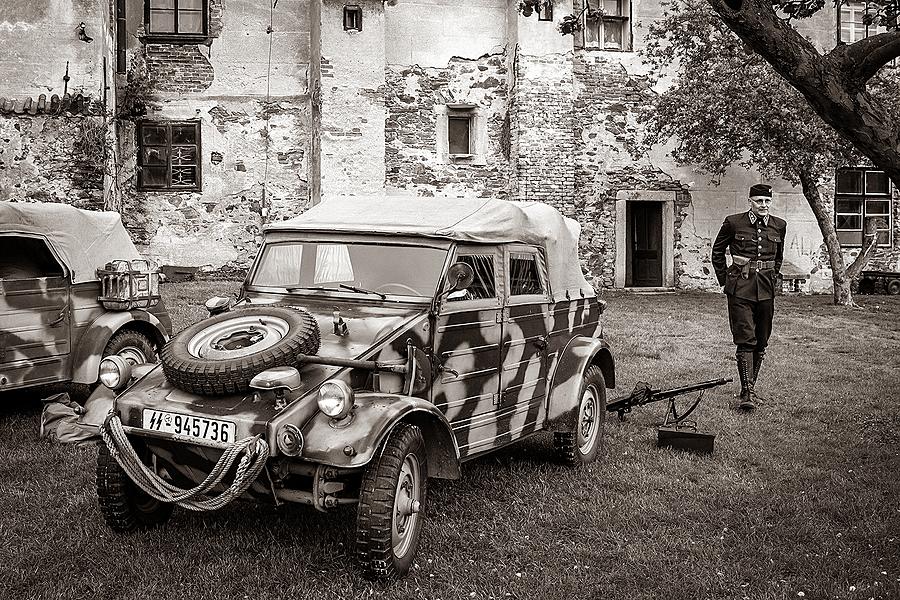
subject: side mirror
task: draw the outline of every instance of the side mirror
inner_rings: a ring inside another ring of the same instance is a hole
[[[210,316],[213,316],[228,311],[232,305],[232,299],[228,297],[224,297],[214,296],[205,302],[205,306],[208,311]]]
[[[456,291],[463,290],[471,286],[474,281],[474,271],[469,264],[461,262],[456,262],[448,269],[447,280],[451,287],[443,293],[448,294]]]

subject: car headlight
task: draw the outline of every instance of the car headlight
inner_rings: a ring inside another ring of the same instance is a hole
[[[127,384],[131,377],[131,365],[123,358],[117,355],[113,355],[104,358],[100,363],[99,372],[99,378],[102,384],[113,390],[118,390],[122,388]]]
[[[348,415],[353,406],[354,395],[352,390],[345,382],[338,380],[325,382],[319,389],[318,404],[320,410],[326,415],[335,419],[342,419]]]

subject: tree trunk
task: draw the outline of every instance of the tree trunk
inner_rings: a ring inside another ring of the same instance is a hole
[[[832,273],[833,283],[833,304],[838,305],[850,306],[854,305],[851,287],[853,281],[859,276],[876,244],[875,222],[871,220],[866,223],[866,233],[863,248],[853,264],[848,268],[845,263],[830,210],[824,205],[814,177],[809,172],[800,172],[799,177],[803,193],[818,223],[827,252]]]

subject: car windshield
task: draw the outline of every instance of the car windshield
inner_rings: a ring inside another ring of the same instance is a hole
[[[280,242],[268,244],[264,247],[250,283],[252,286],[285,288],[290,290],[321,289],[369,294],[432,297],[438,284],[448,250],[428,247],[358,243]]]

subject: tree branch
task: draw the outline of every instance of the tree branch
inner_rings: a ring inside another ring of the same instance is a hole
[[[849,45],[840,44],[826,56],[826,60],[836,60],[839,67],[848,79],[855,82],[860,89],[884,66],[894,59],[900,57],[900,29],[884,33],[862,39]]]

